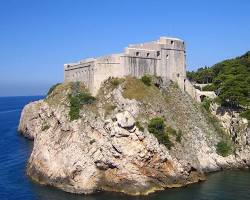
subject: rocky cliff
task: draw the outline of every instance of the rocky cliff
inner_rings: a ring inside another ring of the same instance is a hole
[[[145,194],[166,188],[177,187],[200,181],[205,179],[204,173],[229,168],[244,168],[250,166],[250,132],[245,121],[236,122],[240,131],[235,130],[226,134],[232,145],[231,152],[227,155],[222,156],[218,154],[217,144],[225,137],[218,133],[218,128],[197,104],[193,102],[189,96],[181,92],[175,84],[171,83],[163,84],[160,79],[155,79],[151,82],[143,82],[137,79],[129,77],[125,79],[110,79],[105,82],[95,98],[91,97],[80,83],[66,83],[59,85],[43,100],[31,103],[25,106],[22,112],[19,127],[19,131],[28,138],[34,140],[34,146],[27,165],[27,174],[34,180],[40,183],[57,187],[68,192],[77,193],[91,193],[99,190],[116,191],[134,195]],[[149,129],[150,119],[159,118],[164,120],[164,127],[165,140],[161,140],[159,136]]]

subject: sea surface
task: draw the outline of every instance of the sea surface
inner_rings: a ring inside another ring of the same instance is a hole
[[[193,184],[183,188],[169,189],[151,194],[152,195],[141,197],[133,197],[122,194],[107,192],[101,192],[90,195],[79,195],[66,193],[55,188],[46,186],[41,186],[31,181],[26,175],[25,170],[27,161],[32,149],[32,142],[20,135],[17,131],[21,110],[28,103],[43,98],[42,96],[32,96],[30,97],[4,97],[0,98],[0,200],[79,200],[83,199],[88,200],[156,200],[232,200],[250,200],[250,171],[226,171],[210,174],[207,181],[201,183]]]

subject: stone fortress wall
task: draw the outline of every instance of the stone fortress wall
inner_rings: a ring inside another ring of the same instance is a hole
[[[125,48],[124,53],[118,54],[114,54],[97,58],[90,58],[74,63],[64,64],[64,78],[65,82],[74,81],[79,81],[84,83],[89,89],[92,94],[95,95],[100,87],[103,81],[111,77],[122,77],[130,75],[139,78],[146,74],[158,76],[162,77],[163,81],[171,80],[177,83],[181,90],[185,90],[194,98],[196,98],[196,90],[190,82],[186,78],[185,45],[184,41],[176,38],[160,37],[160,40],[139,44],[133,44]]]

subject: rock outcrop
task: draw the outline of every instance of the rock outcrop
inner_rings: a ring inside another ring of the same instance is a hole
[[[69,116],[70,106],[68,95],[72,93],[72,88],[70,84],[64,84],[57,86],[53,92],[46,99],[31,103],[25,106],[20,119],[19,130],[25,136],[34,140],[34,146],[27,165],[27,174],[34,180],[40,183],[57,187],[65,191],[75,193],[91,193],[99,190],[116,191],[134,195],[147,194],[154,191],[166,188],[177,187],[200,181],[205,179],[204,173],[225,168],[235,168],[250,166],[249,128],[245,129],[241,135],[234,135],[234,141],[245,141],[239,142],[234,154],[224,157],[217,154],[216,145],[220,139],[215,130],[197,106],[187,95],[182,93],[173,84],[160,88],[153,86],[144,86],[141,81],[130,78],[117,85],[112,85],[112,81],[106,82],[97,95],[95,104],[82,105],[79,119],[71,121]],[[169,136],[173,144],[171,150],[158,142],[157,138],[147,130],[147,124],[149,119],[156,116],[163,117],[168,125],[182,131],[181,141],[177,142],[174,135]],[[133,89],[140,86],[141,90],[134,94]],[[138,120],[143,128],[136,126]]]

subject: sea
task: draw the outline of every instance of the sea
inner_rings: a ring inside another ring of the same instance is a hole
[[[0,200],[237,200],[250,200],[250,171],[246,170],[223,171],[209,174],[206,181],[181,188],[169,189],[162,191],[156,192],[147,196],[130,196],[120,193],[104,192],[100,192],[93,194],[86,195],[82,194],[73,194],[67,193],[53,187],[47,186],[42,186],[32,181],[26,174],[26,167],[27,161],[32,150],[33,142],[23,137],[17,130],[22,109],[27,103],[38,100],[43,98],[43,96],[27,96],[23,97],[0,97]]]

